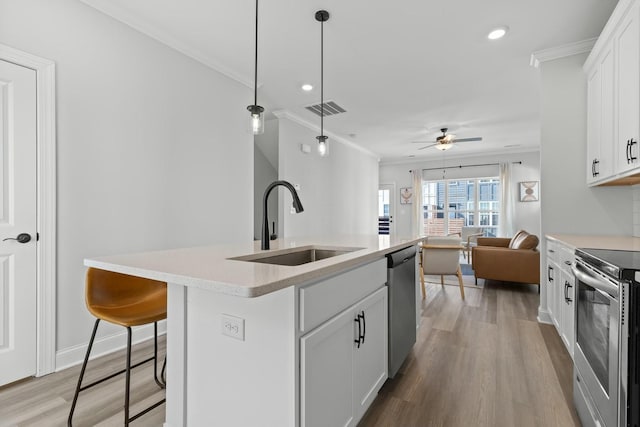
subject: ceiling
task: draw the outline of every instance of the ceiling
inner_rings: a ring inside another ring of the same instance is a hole
[[[587,39],[597,37],[616,4],[616,0],[484,0],[404,0],[397,2],[378,0],[261,0],[260,5],[258,77],[259,82],[258,101],[269,112],[284,110],[303,121],[319,126],[319,117],[303,108],[320,101],[320,25],[314,18],[315,10],[326,9],[332,16],[325,24],[325,100],[333,100],[348,112],[324,118],[325,128],[329,134],[354,143],[374,153],[384,161],[398,161],[412,156],[429,159],[443,155],[433,148],[418,150],[422,145],[410,141],[433,141],[440,133],[439,128],[447,127],[460,138],[482,136],[484,141],[461,143],[447,152],[448,156],[456,156],[536,150],[539,145],[539,72],[528,64],[533,52]],[[255,0],[81,0],[116,18],[253,88]],[[490,29],[505,24],[511,29],[503,39],[491,41],[486,37]],[[315,86],[311,92],[303,92],[300,87],[305,82]]]

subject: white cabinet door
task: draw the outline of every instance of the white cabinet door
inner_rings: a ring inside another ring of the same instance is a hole
[[[556,284],[560,278],[560,271],[557,266],[550,257],[547,257],[547,308],[549,311],[549,315],[554,324],[556,324],[557,311],[556,308],[557,304],[556,303],[557,299],[556,294]]]
[[[613,47],[610,45],[603,55],[599,65],[600,75],[600,114],[599,145],[597,162],[593,165],[596,175],[596,179],[600,180],[612,176],[614,171],[615,123],[614,109],[615,103],[615,91],[614,56]]]
[[[617,64],[618,100],[617,104],[618,126],[616,149],[617,153],[617,172],[622,172],[636,168],[640,165],[639,145],[638,141],[640,132],[640,27],[639,8],[636,4],[626,16],[615,38],[617,50]]]
[[[548,260],[548,274],[550,278],[548,282],[549,286],[548,292],[549,304],[549,309],[552,320],[558,330],[560,327],[560,311],[561,307],[559,301],[561,297],[561,271],[559,265],[552,260]]]
[[[599,165],[601,129],[602,122],[601,113],[602,107],[601,98],[602,90],[600,69],[597,65],[592,72],[587,78],[587,94],[588,100],[587,107],[587,183],[591,183],[597,180],[598,176],[597,169]]]
[[[354,393],[354,416],[356,421],[360,419],[372,402],[388,376],[388,348],[387,317],[388,313],[387,292],[386,286],[363,300],[355,309],[355,315],[360,317],[362,325],[363,339],[359,346],[356,344],[354,350],[354,379],[353,383]]]
[[[301,427],[354,426],[353,393],[352,380],[353,376],[354,318],[352,310],[348,310],[328,321],[302,338],[300,349],[301,371]]]
[[[614,59],[613,46],[611,43],[601,54],[592,71],[587,77],[588,104],[587,135],[587,183],[591,184],[603,180],[612,176],[614,172],[614,139],[615,135],[614,120],[614,103],[615,99],[614,84]]]
[[[562,271],[562,288],[563,292],[561,306],[561,321],[560,334],[570,354],[573,359],[573,355],[575,336],[575,304],[574,299],[575,293],[574,282],[574,278],[572,274]]]

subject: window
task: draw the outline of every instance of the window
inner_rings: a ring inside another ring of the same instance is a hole
[[[446,235],[452,233],[460,232],[463,226],[482,226],[485,236],[496,236],[499,222],[500,198],[500,180],[496,177],[487,178],[456,180],[423,181],[423,190],[424,232],[428,235]]]

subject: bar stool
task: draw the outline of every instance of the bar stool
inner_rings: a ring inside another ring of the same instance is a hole
[[[72,426],[72,419],[78,398],[80,392],[121,374],[125,373],[126,382],[125,389],[124,416],[124,425],[128,426],[130,422],[145,414],[165,402],[165,398],[131,417],[129,415],[130,379],[131,369],[153,360],[154,364],[154,379],[160,388],[165,388],[164,373],[166,365],[166,357],[164,362],[160,378],[158,377],[157,360],[158,347],[157,336],[157,322],[166,318],[167,308],[167,285],[163,282],[97,269],[89,267],[86,277],[86,306],[96,319],[91,337],[81,370],[68,419],[68,426]],[[126,327],[128,335],[127,340],[126,368],[110,375],[95,381],[88,385],[82,387],[82,381],[100,320]],[[154,356],[131,366],[132,327],[154,323]]]

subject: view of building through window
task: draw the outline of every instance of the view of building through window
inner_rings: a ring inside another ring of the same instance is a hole
[[[485,178],[457,180],[423,181],[423,190],[424,234],[429,235],[444,235],[460,232],[463,226],[482,226],[485,236],[496,236],[498,231],[500,202],[500,181],[498,177]]]

